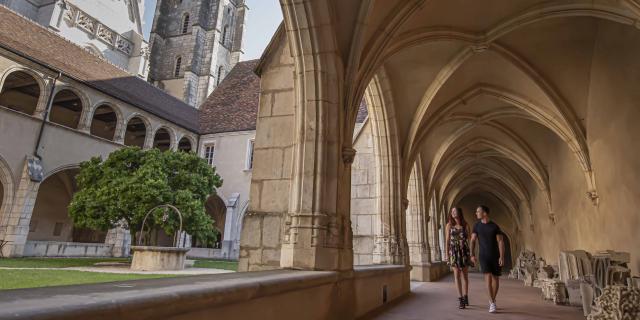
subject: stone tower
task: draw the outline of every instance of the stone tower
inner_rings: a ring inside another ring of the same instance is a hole
[[[239,60],[242,53],[242,41],[247,7],[244,0],[158,0],[150,37],[151,51],[149,81],[196,108],[200,106],[223,78]]]

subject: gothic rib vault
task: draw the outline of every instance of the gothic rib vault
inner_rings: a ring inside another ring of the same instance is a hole
[[[441,237],[446,213],[453,206],[463,206],[470,216],[477,202],[491,203],[512,244],[513,255],[525,247],[554,262],[560,250],[578,247],[593,251],[608,248],[632,252],[639,245],[633,237],[634,227],[617,219],[638,221],[634,196],[638,194],[637,167],[633,123],[638,120],[636,78],[640,18],[637,1],[497,1],[482,4],[456,1],[282,1],[285,23],[272,41],[257,70],[262,76],[261,108],[256,149],[268,155],[278,151],[280,159],[256,157],[270,173],[253,178],[250,219],[260,220],[247,233],[261,232],[261,239],[247,235],[252,241],[240,256],[247,271],[283,267],[336,270],[348,269],[354,252],[357,261],[419,265],[436,263],[442,253]],[[373,178],[367,194],[362,179],[358,139],[372,139],[365,154],[373,153]],[[365,124],[355,124],[361,100],[365,99],[370,114]],[[265,247],[264,235],[275,230],[278,236]],[[638,273],[640,262],[632,257],[632,269]],[[374,220],[360,223],[363,211]],[[271,218],[279,230],[266,227]],[[375,198],[373,206],[363,199]]]

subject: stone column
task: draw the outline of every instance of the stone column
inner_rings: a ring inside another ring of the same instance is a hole
[[[429,211],[429,225],[430,231],[429,236],[429,240],[431,251],[431,261],[436,262],[441,261],[441,254],[439,240],[438,217],[436,206],[435,199],[432,198]]]
[[[154,136],[155,130],[149,126],[145,123],[145,126],[147,126],[146,131],[147,129],[145,136],[145,140],[143,145],[143,149],[149,149],[153,147],[154,139],[155,138]],[[126,127],[125,130],[126,132]],[[124,136],[123,139],[124,141]]]
[[[407,212],[407,238],[408,242],[410,263],[412,267],[411,274],[411,279],[415,281],[431,281],[431,262],[428,226],[429,217],[428,216],[428,208],[424,190],[422,172],[417,163],[410,177],[408,189],[409,205]]]
[[[235,227],[237,223],[237,205],[239,197],[239,193],[233,193],[226,202],[226,212],[225,223],[222,242],[222,254],[224,258],[229,259],[238,259],[238,253],[235,247],[235,242],[238,237],[235,233],[236,229]]]
[[[29,226],[37,195],[38,190],[40,183],[31,180],[28,171],[27,160],[25,164],[18,182],[11,209],[3,218],[3,221],[0,221],[0,238],[7,242],[3,249],[3,255],[7,257],[11,256],[18,257],[22,256],[29,232]]]

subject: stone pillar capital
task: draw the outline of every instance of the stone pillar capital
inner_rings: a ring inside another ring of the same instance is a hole
[[[354,148],[350,147],[343,147],[342,150],[342,159],[344,164],[351,165],[353,162],[356,154],[356,150]]]
[[[409,201],[407,198],[403,198],[401,202],[402,202],[402,207],[405,212],[408,208],[410,202]]]

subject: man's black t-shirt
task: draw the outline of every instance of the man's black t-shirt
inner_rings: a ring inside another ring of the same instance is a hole
[[[491,260],[495,259],[497,261],[499,257],[499,249],[498,245],[497,236],[498,235],[502,234],[502,232],[497,224],[492,221],[485,223],[479,221],[474,225],[473,232],[477,234],[479,245],[479,255],[481,260]]]

